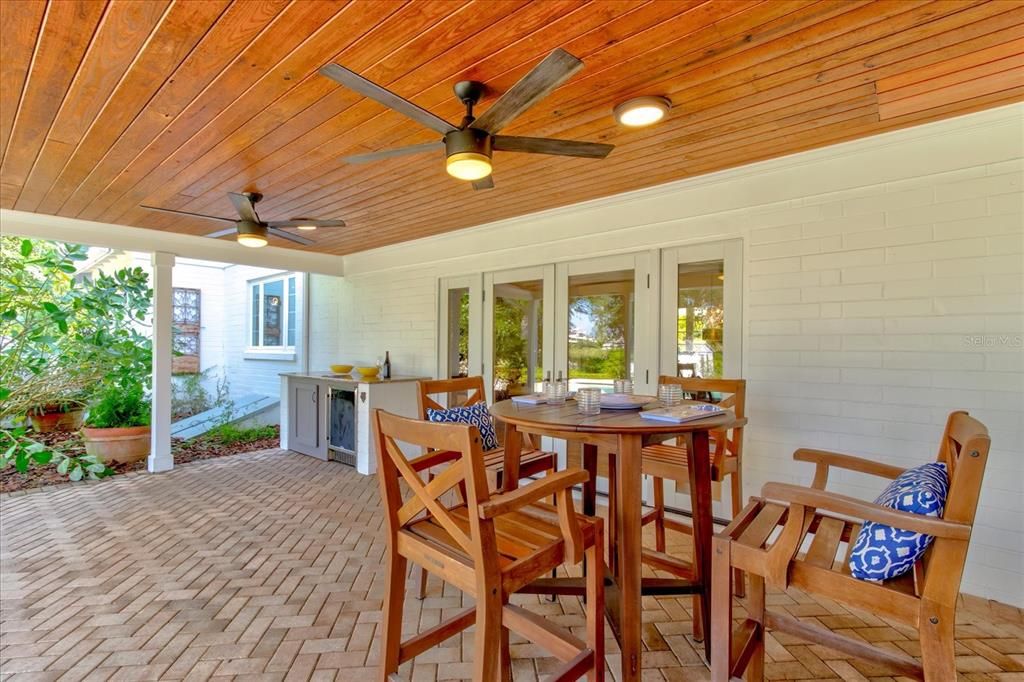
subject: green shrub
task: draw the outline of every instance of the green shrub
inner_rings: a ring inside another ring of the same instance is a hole
[[[97,401],[90,408],[87,426],[94,428],[123,428],[150,425],[151,409],[150,404],[144,394],[144,390],[141,382],[124,387],[109,387],[99,394]]]

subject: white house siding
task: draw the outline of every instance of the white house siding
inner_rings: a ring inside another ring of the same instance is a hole
[[[1024,408],[1024,334],[1022,193],[1024,106],[1016,105],[783,158],[647,190],[345,257],[345,277],[324,300],[335,300],[338,333],[313,336],[316,363],[332,358],[371,359],[389,349],[397,371],[436,374],[437,277],[551,262],[675,244],[741,237],[744,245],[743,375],[748,379],[750,423],[745,458],[746,493],[755,494],[767,479],[809,483],[811,468],[791,462],[791,451],[800,446],[834,449],[910,466],[933,458],[947,411],[966,408],[990,426],[993,444],[963,588],[969,593],[1024,606],[1024,466],[1021,419]],[[880,490],[880,480],[840,473],[833,478],[836,490],[870,499]]]
[[[204,388],[212,394],[216,389],[217,374],[222,370],[223,359],[225,351],[225,324],[223,311],[224,264],[179,259],[174,266],[172,279],[174,287],[200,289],[200,345],[199,349],[200,371],[208,371],[209,376],[203,382]]]
[[[223,301],[223,315],[225,320],[223,365],[230,382],[232,396],[258,394],[276,396],[280,391],[280,373],[300,371],[303,366],[303,352],[302,335],[304,315],[302,302],[304,294],[302,273],[296,273],[298,310],[296,317],[296,346],[294,354],[247,353],[249,345],[251,305],[249,297],[249,281],[281,273],[274,270],[249,266],[233,265],[224,268]]]

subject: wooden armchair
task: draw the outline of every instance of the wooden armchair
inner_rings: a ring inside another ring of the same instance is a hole
[[[763,680],[765,628],[784,631],[811,642],[888,666],[897,674],[935,682],[955,681],[954,642],[955,607],[990,444],[986,427],[965,412],[953,412],[948,419],[936,459],[946,464],[950,485],[942,518],[903,512],[824,490],[831,467],[840,468],[892,479],[903,473],[902,468],[840,454],[811,450],[797,450],[795,459],[817,464],[813,487],[767,483],[760,498],[754,498],[723,532],[714,538],[712,605],[712,680],[724,682],[747,672],[747,680]],[[922,663],[908,655],[840,635],[786,615],[765,611],[765,583],[778,589],[793,587],[919,630]],[[848,566],[851,550],[864,520],[933,536],[934,540],[911,572],[882,583],[854,579]],[[729,581],[734,567],[744,570],[749,578],[746,621],[734,632],[732,626],[732,592]]]
[[[575,513],[571,488],[588,480],[588,473],[577,469],[554,474],[510,492],[491,494],[485,473],[480,434],[475,426],[424,422],[395,416],[377,409],[373,414],[378,463],[378,477],[386,515],[388,582],[384,605],[379,680],[395,680],[399,665],[475,624],[473,678],[477,682],[512,681],[507,632],[512,630],[545,649],[561,662],[549,680],[575,680],[585,673],[591,682],[603,680],[603,521]],[[562,563],[578,564],[582,558],[586,573],[586,643],[564,629],[523,608],[509,604],[509,596]],[[407,562],[411,560],[472,596],[476,604],[445,621],[402,642],[403,610]],[[437,466],[436,453],[457,453],[428,484],[421,479],[423,468]],[[404,455],[397,442],[422,446],[428,453],[411,460]],[[464,500],[448,507],[440,498],[457,486],[464,490]],[[403,481],[413,495],[407,500],[403,499],[399,483]],[[558,499],[556,507],[538,502],[553,495]]]

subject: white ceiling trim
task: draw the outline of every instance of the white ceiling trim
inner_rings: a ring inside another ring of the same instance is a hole
[[[255,249],[244,247],[230,240],[214,239],[191,235],[111,224],[0,208],[0,230],[3,234],[96,246],[126,251],[159,252],[171,253],[179,257],[302,272],[339,276],[343,275],[343,258],[336,255],[312,253],[271,246]]]

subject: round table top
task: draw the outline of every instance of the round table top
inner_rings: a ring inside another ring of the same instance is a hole
[[[490,409],[492,416],[498,420],[520,426],[586,433],[618,434],[623,433],[650,434],[664,433],[679,434],[696,431],[721,430],[742,426],[746,420],[737,419],[733,411],[728,409],[722,414],[682,423],[674,423],[641,418],[639,409],[619,410],[604,408],[596,415],[583,415],[579,413],[575,401],[568,401],[562,405],[533,404],[517,403],[510,399],[494,403]],[[648,405],[649,410],[663,406],[656,401]],[[696,403],[696,401],[683,401],[683,403]]]

